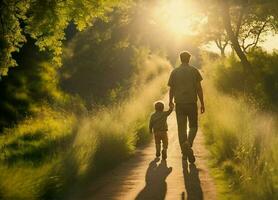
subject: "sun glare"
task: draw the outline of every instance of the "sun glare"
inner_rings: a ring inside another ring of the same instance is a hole
[[[196,16],[194,16],[194,7],[190,0],[162,0],[164,1],[159,1],[159,2],[154,10],[154,19],[155,23],[160,25],[162,26],[170,32],[174,33],[177,35],[189,35],[194,34],[194,30],[193,29],[194,23],[196,23],[194,19]]]

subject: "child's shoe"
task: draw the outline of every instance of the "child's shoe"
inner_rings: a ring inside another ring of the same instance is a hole
[[[157,151],[156,153],[156,157],[160,157],[161,153],[160,155],[160,151]]]

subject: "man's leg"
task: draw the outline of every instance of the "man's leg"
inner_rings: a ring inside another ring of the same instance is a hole
[[[187,139],[187,117],[185,112],[184,109],[183,105],[177,104],[176,107],[176,114],[178,130],[179,141],[181,150],[183,154],[185,153],[184,146],[184,144]]]
[[[198,113],[197,104],[193,104],[189,109],[188,115],[189,125],[189,132],[188,141],[191,146],[192,147],[194,139],[195,139],[197,133],[198,127]]]

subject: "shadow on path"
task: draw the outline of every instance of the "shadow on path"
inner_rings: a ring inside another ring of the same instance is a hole
[[[189,171],[187,162],[182,162],[183,172],[185,188],[187,193],[187,200],[203,200],[203,193],[199,177],[199,170],[197,169],[195,164],[189,164]],[[181,199],[184,200],[185,200],[185,196],[184,191],[181,195]]]
[[[156,164],[159,160],[160,159],[155,159],[149,163],[149,166],[146,173],[145,179],[146,183],[145,187],[141,190],[135,199],[136,200],[143,200],[150,199],[163,200],[165,197],[167,190],[167,186],[166,179],[168,175],[172,172],[172,167],[168,167],[167,165],[167,161],[166,160],[162,160],[160,164]]]

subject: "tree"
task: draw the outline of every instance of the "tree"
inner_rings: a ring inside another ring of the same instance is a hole
[[[251,65],[243,51],[240,46],[237,35],[235,34],[238,33],[234,31],[232,27],[232,23],[230,13],[230,8],[228,3],[224,0],[220,0],[220,4],[222,13],[222,18],[225,29],[230,41],[231,41],[232,45],[233,48],[240,59],[243,65],[245,70],[250,70],[251,66]]]
[[[241,12],[240,16],[243,16],[239,18],[238,23],[241,23],[241,26],[238,25],[237,30],[238,30],[237,35],[242,48],[246,55],[251,50],[257,47],[259,43],[264,41],[264,36],[271,32],[275,33],[277,31],[274,24],[275,24],[275,17],[262,11],[259,11],[261,6],[245,6]],[[266,10],[264,9],[261,8],[262,10]],[[244,15],[247,17],[243,17]]]
[[[95,18],[99,18],[106,20],[107,18],[105,14],[120,2],[120,0],[97,0],[93,1],[81,0],[6,0],[2,0],[0,7],[0,76],[7,75],[9,67],[17,66],[16,60],[13,57],[13,53],[18,52],[26,41],[27,35],[36,40],[36,44],[42,52],[48,49],[55,63],[61,64],[60,56],[62,52],[62,42],[65,38],[65,30],[70,22],[73,22],[80,31],[93,24]]]
[[[229,43],[229,40],[227,35],[225,32],[223,25],[221,24],[221,20],[219,16],[214,15],[210,14],[208,17],[208,19],[207,23],[202,26],[201,30],[198,35],[199,40],[201,40],[201,43],[205,43],[206,44],[210,42],[211,42],[215,43],[216,47],[220,50],[221,56],[221,57],[225,57],[225,50]]]
[[[262,33],[277,32],[278,2],[274,0],[268,0],[264,1],[260,0],[212,0],[208,1],[199,1],[204,5],[204,10],[208,18],[212,16],[220,18],[221,22],[218,26],[210,26],[210,28],[216,30],[216,32],[222,29],[219,29],[222,25],[225,32],[221,34],[227,34],[228,39],[231,43],[232,47],[240,59],[245,71],[247,72],[251,72],[252,68],[250,63],[247,58],[248,49],[255,48],[262,39]]]

